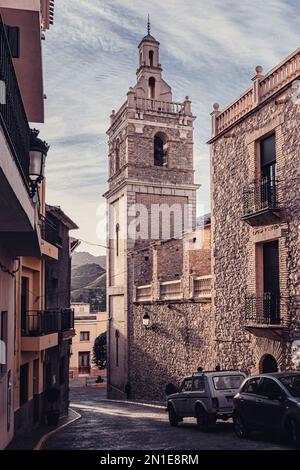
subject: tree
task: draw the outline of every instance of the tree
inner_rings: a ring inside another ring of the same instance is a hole
[[[92,358],[93,364],[94,364],[101,370],[105,369],[106,368],[107,356],[107,343],[106,332],[100,334],[95,340],[93,348],[93,360]]]

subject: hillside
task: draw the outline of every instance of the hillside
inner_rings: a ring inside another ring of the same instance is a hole
[[[72,302],[85,302],[91,304],[91,311],[105,311],[106,307],[106,272],[99,264],[91,263],[72,267],[71,284],[71,298]]]
[[[74,268],[80,266],[91,264],[95,264],[99,265],[104,269],[106,269],[106,257],[105,255],[101,256],[95,256],[91,254],[88,252],[74,252],[72,256],[72,267]]]

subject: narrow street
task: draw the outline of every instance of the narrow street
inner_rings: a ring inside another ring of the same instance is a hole
[[[289,449],[285,444],[278,439],[272,439],[261,436],[255,436],[250,440],[240,440],[235,437],[231,423],[219,423],[215,433],[204,434],[198,431],[194,420],[187,420],[176,428],[170,428],[168,421],[167,413],[162,409],[145,406],[113,402],[105,399],[105,391],[83,387],[71,388],[71,407],[81,414],[82,418],[50,437],[44,445],[44,449],[51,450],[69,450],[73,449],[86,450],[131,450],[135,449],[144,450],[238,450],[272,450]]]

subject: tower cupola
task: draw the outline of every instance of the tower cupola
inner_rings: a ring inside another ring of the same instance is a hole
[[[159,59],[159,47],[160,43],[151,35],[151,28],[149,16],[148,15],[147,35],[143,37],[138,47],[139,49],[139,70],[144,67],[149,68],[160,68]]]

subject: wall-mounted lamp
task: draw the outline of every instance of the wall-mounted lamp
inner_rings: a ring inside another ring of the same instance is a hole
[[[30,157],[29,176],[30,180],[29,182],[30,188],[30,194],[32,198],[37,191],[39,185],[44,178],[45,162],[47,154],[49,149],[49,145],[44,141],[38,138],[39,131],[36,129],[31,130],[30,143],[30,149],[29,153]]]
[[[150,315],[146,312],[143,317],[142,322],[143,320],[143,326],[146,328],[144,329],[149,329],[150,321]]]

